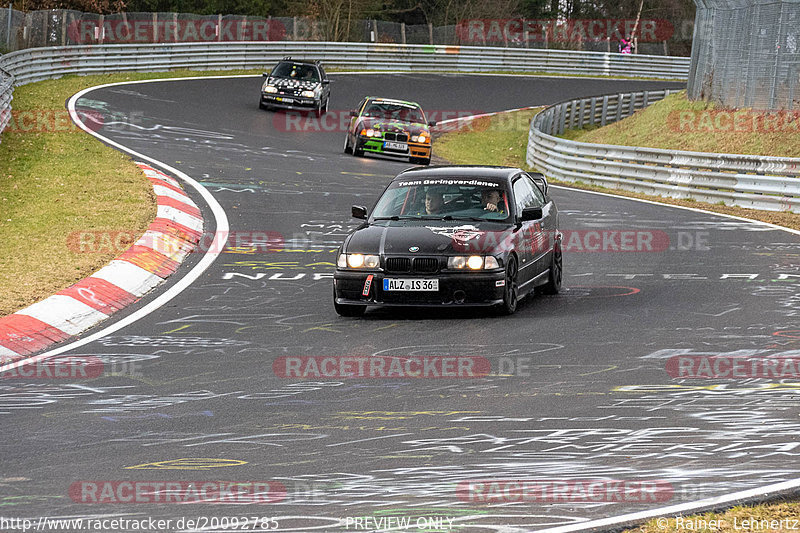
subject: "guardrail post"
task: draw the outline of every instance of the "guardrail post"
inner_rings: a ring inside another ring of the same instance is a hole
[[[574,126],[575,119],[576,117],[576,111],[577,105],[576,101],[572,100],[570,107],[569,118],[569,127],[571,130]]]
[[[401,22],[401,43],[406,46],[406,27],[404,22]]]
[[[67,23],[68,11],[61,9],[61,46],[66,46],[67,27]]]
[[[7,24],[7,34],[6,49],[10,49],[11,34],[12,24],[13,8],[13,4],[9,3],[8,7]]]
[[[99,15],[99,44],[103,44],[105,35],[104,34],[104,15],[100,14],[102,15]]]
[[[525,48],[529,48],[529,34],[525,18],[521,19],[523,30],[523,40],[524,46]]]
[[[644,91],[643,102],[643,108],[644,108],[648,107],[649,103],[649,99],[650,91]]]
[[[620,93],[617,97],[616,119],[616,121],[617,121],[621,120],[622,116],[622,108],[624,100],[624,94]]]
[[[562,104],[560,107],[559,105],[560,111],[558,129],[558,135],[563,134],[565,130],[566,110],[566,104]]]
[[[157,43],[159,42],[158,35],[158,22],[157,13],[154,12],[152,15],[152,21],[153,39],[153,43]]]
[[[596,123],[597,101],[597,97],[592,97],[591,100],[591,105],[589,119],[589,124],[592,125]]]
[[[434,46],[433,27],[432,23],[428,23],[428,27],[430,44]]]
[[[603,100],[601,114],[601,126],[605,126],[607,122],[608,102],[608,97],[606,94],[604,97],[603,95]]]
[[[584,117],[586,101],[585,99],[581,99],[579,109],[579,121],[577,127],[579,128],[583,128],[584,124]]]

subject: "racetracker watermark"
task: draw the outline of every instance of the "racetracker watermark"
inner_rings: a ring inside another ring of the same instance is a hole
[[[755,378],[778,379],[795,379],[800,378],[800,357],[763,357],[759,358],[747,357],[713,356],[687,356],[671,356],[667,361],[665,369],[672,378],[709,379],[744,379]]]
[[[82,44],[94,44],[100,41],[106,44],[121,43],[194,42],[237,41],[272,41],[283,40],[286,35],[286,27],[279,20],[223,20],[219,21],[186,19],[174,20],[154,20],[149,16],[147,19],[128,18],[120,20],[105,20],[102,25],[93,20],[77,20],[68,26],[67,31],[70,40]]]
[[[467,19],[459,22],[456,27],[456,33],[461,42],[467,44],[502,43],[559,42],[563,43],[613,41],[629,40],[636,38],[641,42],[661,42],[669,39],[674,34],[674,25],[666,20],[646,19],[642,20],[630,19],[550,19],[540,20],[518,19]]]
[[[55,109],[32,109],[28,110],[6,109],[0,112],[0,122],[7,120],[7,124],[2,133],[22,133],[26,134],[37,133],[72,133],[84,131],[72,120],[69,110],[62,108]],[[97,131],[104,125],[105,119],[102,113],[91,110],[78,110],[77,114],[80,120],[92,131]]]
[[[460,482],[457,487],[457,495],[460,500],[470,503],[500,503],[523,502],[570,503],[585,502],[634,503],[666,502],[673,497],[673,486],[667,481],[655,480],[647,481],[592,479],[522,480],[472,480]]]
[[[478,356],[412,356],[408,357],[386,356],[283,356],[273,360],[273,373],[280,378],[315,379],[343,379],[347,378],[366,379],[463,379],[483,378],[491,373],[491,364],[486,358]]]
[[[791,133],[800,133],[800,111],[762,111],[745,109],[743,110],[693,110],[673,111],[668,114],[667,119],[668,126],[671,131],[683,133],[688,132],[713,133],[726,132]]]
[[[76,481],[69,486],[69,495],[73,502],[87,504],[130,503],[134,504],[145,503],[173,503],[177,504],[198,503],[227,504],[264,504],[282,502],[287,496],[287,489],[282,483],[273,481],[150,481],[115,480],[111,481]]]
[[[76,133],[84,131],[73,121],[69,110],[62,108],[51,109],[42,108],[28,110],[6,109],[0,112],[0,123],[8,122],[2,133],[30,134],[53,133]],[[105,131],[121,132],[139,128],[143,120],[143,112],[135,111],[123,113],[115,111],[111,112],[82,108],[75,111],[78,119],[89,131],[98,131],[102,128]]]
[[[319,117],[311,113],[296,111],[289,111],[275,114],[273,118],[273,126],[277,131],[292,132],[347,132],[354,118],[350,114],[350,110],[330,110]],[[435,127],[436,131],[453,131],[470,127],[471,119],[477,115],[482,115],[486,111],[476,110],[426,110],[425,114],[428,122],[434,121],[437,123]],[[393,121],[391,117],[377,119],[391,126]],[[401,127],[407,129],[406,124]]]
[[[652,230],[630,229],[612,230],[596,229],[582,230],[542,231],[539,225],[535,224],[530,228],[523,231],[510,230],[496,231],[482,231],[470,224],[452,228],[437,228],[437,232],[451,235],[454,250],[466,253],[480,253],[498,250],[527,248],[536,253],[551,250],[558,240],[564,253],[647,253],[671,251],[708,251],[709,232],[701,231],[693,232],[679,231],[673,236],[662,230]]]
[[[96,356],[57,356],[42,360],[24,361],[20,364],[7,369],[0,372],[0,379],[67,379],[72,380],[97,378],[103,376],[119,376],[138,377],[142,375],[139,370],[139,365],[133,361],[107,362]],[[0,357],[0,368],[15,362],[7,358]]]
[[[157,232],[146,232],[142,235],[127,231],[77,231],[69,234],[67,238],[67,248],[74,253],[122,253],[134,246],[133,250],[143,249],[154,250],[165,255],[169,255],[185,250],[186,244],[179,238],[175,240]],[[191,251],[195,253],[221,253],[245,250],[249,253],[269,253],[284,250],[284,238],[281,233],[272,231],[234,231],[227,233],[227,239],[224,245],[220,245],[221,239],[215,240],[216,234],[207,232],[202,234],[197,244]],[[189,235],[183,235],[188,241]],[[181,237],[180,231],[176,237]]]

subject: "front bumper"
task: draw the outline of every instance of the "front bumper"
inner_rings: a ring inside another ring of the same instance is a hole
[[[398,275],[381,272],[363,272],[344,270],[336,270],[334,274],[334,286],[336,302],[340,304],[353,304],[375,306],[489,306],[501,304],[503,300],[504,286],[497,283],[505,280],[505,272],[501,270],[486,272],[442,272],[435,274]],[[414,292],[398,291],[383,291],[383,278],[439,279],[439,291]],[[367,296],[362,295],[369,274],[374,276]]]
[[[292,96],[261,92],[261,102],[263,105],[290,110],[311,110],[321,107],[321,100],[313,98]]]
[[[371,137],[367,137],[359,136],[360,142],[364,151],[369,152],[402,157],[431,158],[431,144],[424,144],[411,142],[407,142],[408,149],[404,151],[384,148],[384,140]]]

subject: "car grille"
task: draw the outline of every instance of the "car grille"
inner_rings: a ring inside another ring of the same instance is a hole
[[[413,263],[413,272],[418,273],[436,273],[439,269],[439,260],[436,258],[414,258],[412,263],[412,258],[404,257],[391,257],[386,259],[386,271],[390,273],[408,273],[412,272],[412,265]]]
[[[386,268],[387,272],[410,272],[411,268],[411,259],[404,257],[392,257],[386,259]]]
[[[387,132],[383,134],[385,140],[393,141],[408,142],[408,135],[404,133]]]
[[[439,264],[438,259],[434,258],[415,258],[413,266],[415,272],[424,273],[434,273],[438,271]]]

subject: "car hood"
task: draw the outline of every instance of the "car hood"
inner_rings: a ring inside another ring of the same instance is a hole
[[[359,128],[374,129],[386,132],[407,132],[411,135],[417,135],[422,132],[428,133],[428,127],[424,124],[399,121],[373,117],[361,117],[359,121]]]
[[[272,85],[278,88],[285,89],[314,90],[320,83],[319,81],[307,80],[301,80],[293,78],[269,77],[267,80],[267,84]]]
[[[502,251],[512,235],[513,226],[504,223],[492,222],[427,220],[405,220],[401,221],[381,221],[361,228],[352,233],[345,244],[345,252],[350,253],[401,255],[438,255],[458,253],[480,253],[493,254]],[[414,253],[411,248],[418,248]]]

